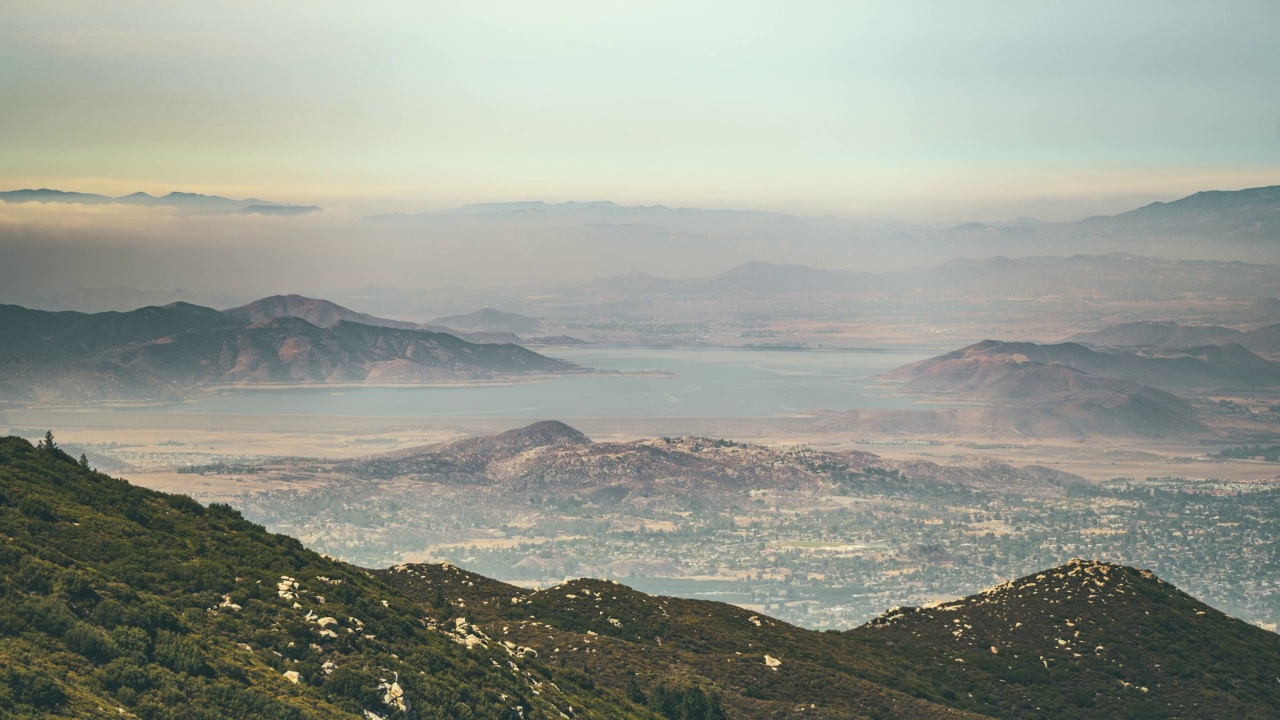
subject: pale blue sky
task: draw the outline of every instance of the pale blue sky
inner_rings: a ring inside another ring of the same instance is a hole
[[[983,216],[1025,210],[1051,217],[1124,209],[1143,199],[1280,182],[1280,3],[1274,2],[607,2],[111,2],[45,2],[0,4],[0,187],[41,185],[107,192],[194,190],[305,202],[385,198],[408,209],[480,200],[609,198],[622,202],[734,206],[896,217]]]

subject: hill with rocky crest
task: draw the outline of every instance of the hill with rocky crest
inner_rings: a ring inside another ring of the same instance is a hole
[[[1037,467],[1018,468],[986,459],[961,458],[942,464],[925,461],[895,461],[862,451],[821,451],[805,447],[781,448],[700,437],[669,437],[627,442],[594,442],[577,430],[558,421],[546,421],[491,436],[472,438],[356,459],[336,466],[336,471],[367,479],[413,478],[421,481],[473,485],[504,491],[586,491],[615,502],[627,496],[679,491],[700,492],[770,488],[829,489],[898,473],[925,480],[985,490],[1058,494],[1071,484],[1085,482],[1077,476]]]

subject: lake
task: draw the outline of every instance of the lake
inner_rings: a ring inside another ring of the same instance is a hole
[[[545,349],[545,354],[591,368],[637,372],[665,372],[670,376],[570,376],[523,383],[474,386],[264,389],[235,391],[195,402],[166,406],[163,410],[198,413],[461,418],[720,418],[731,419],[768,418],[805,413],[814,410],[846,410],[854,408],[910,408],[913,402],[873,386],[880,375],[900,365],[933,356],[933,352],[911,349],[819,350],[805,351],[716,348],[587,347]]]

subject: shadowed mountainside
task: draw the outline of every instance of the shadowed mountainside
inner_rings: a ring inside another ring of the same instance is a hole
[[[516,374],[569,372],[578,368],[512,344],[472,343],[450,334],[414,328],[376,326],[348,320],[346,316],[367,317],[328,302],[297,298],[274,298],[227,313],[185,303],[106,313],[45,312],[10,305],[0,306],[0,393],[9,397],[58,401],[94,399],[177,399],[210,386],[241,383],[285,383],[370,382],[407,383],[478,380]],[[321,327],[290,313],[296,312],[326,325]]]

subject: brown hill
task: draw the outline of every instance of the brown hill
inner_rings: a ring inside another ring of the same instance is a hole
[[[1080,333],[1068,338],[1068,342],[1073,342],[1099,347],[1184,347],[1238,341],[1245,333],[1232,328],[1217,326],[1180,325],[1173,322],[1139,321],[1106,327],[1096,331]]]
[[[1258,328],[1247,333],[1240,341],[1241,345],[1255,352],[1271,357],[1280,356],[1280,323],[1275,323]]]
[[[1099,352],[1076,343],[1044,344],[987,340],[964,348],[898,368],[885,375],[886,379],[903,382],[905,391],[961,394],[984,400],[1015,399],[1083,389],[1131,391],[1132,387],[1103,381],[1114,380],[1177,393],[1222,387],[1251,387],[1280,385],[1280,363],[1265,360],[1236,345],[1229,351],[1218,351],[1207,345],[1186,350],[1170,349],[1149,355],[1126,352]]]
[[[444,333],[379,327],[341,320],[329,328],[320,328],[300,318],[285,317],[263,321],[244,328],[176,336],[125,350],[116,356],[122,365],[161,377],[195,383],[294,382],[412,382],[471,379],[507,374],[574,370],[574,366],[513,345],[477,345]]]
[[[227,315],[245,320],[251,324],[277,318],[288,317],[300,318],[318,327],[329,328],[341,321],[354,322],[372,326],[405,329],[417,329],[418,325],[411,322],[386,319],[354,311],[330,301],[291,294],[266,297],[248,304],[223,311]]]
[[[371,325],[340,319],[323,328],[297,316],[274,317],[253,323],[207,308],[179,303],[169,306],[144,308],[126,313],[47,313],[8,305],[0,308],[0,367],[0,393],[8,397],[54,401],[122,399],[179,399],[207,387],[227,384],[360,382],[401,383],[478,380],[517,374],[570,372],[577,367],[512,344],[475,344],[447,333]],[[295,303],[284,298],[281,305],[261,305],[260,312],[291,310],[311,315],[325,323],[346,309],[319,301]]]
[[[864,482],[870,477],[907,477],[923,481],[952,484],[984,490],[1058,494],[1069,484],[1085,482],[1076,476],[1033,467],[1021,468],[982,459],[959,459],[946,464],[920,461],[905,463],[858,451],[818,451],[805,447],[773,447],[694,437],[664,438],[626,442],[593,442],[576,430],[560,422],[546,421],[493,436],[474,438],[357,459],[337,467],[338,471],[366,478],[410,477],[425,481],[480,485],[494,490],[587,491],[600,500],[615,502],[631,495],[682,490],[705,492],[747,488],[803,488],[832,490],[846,483]]]

